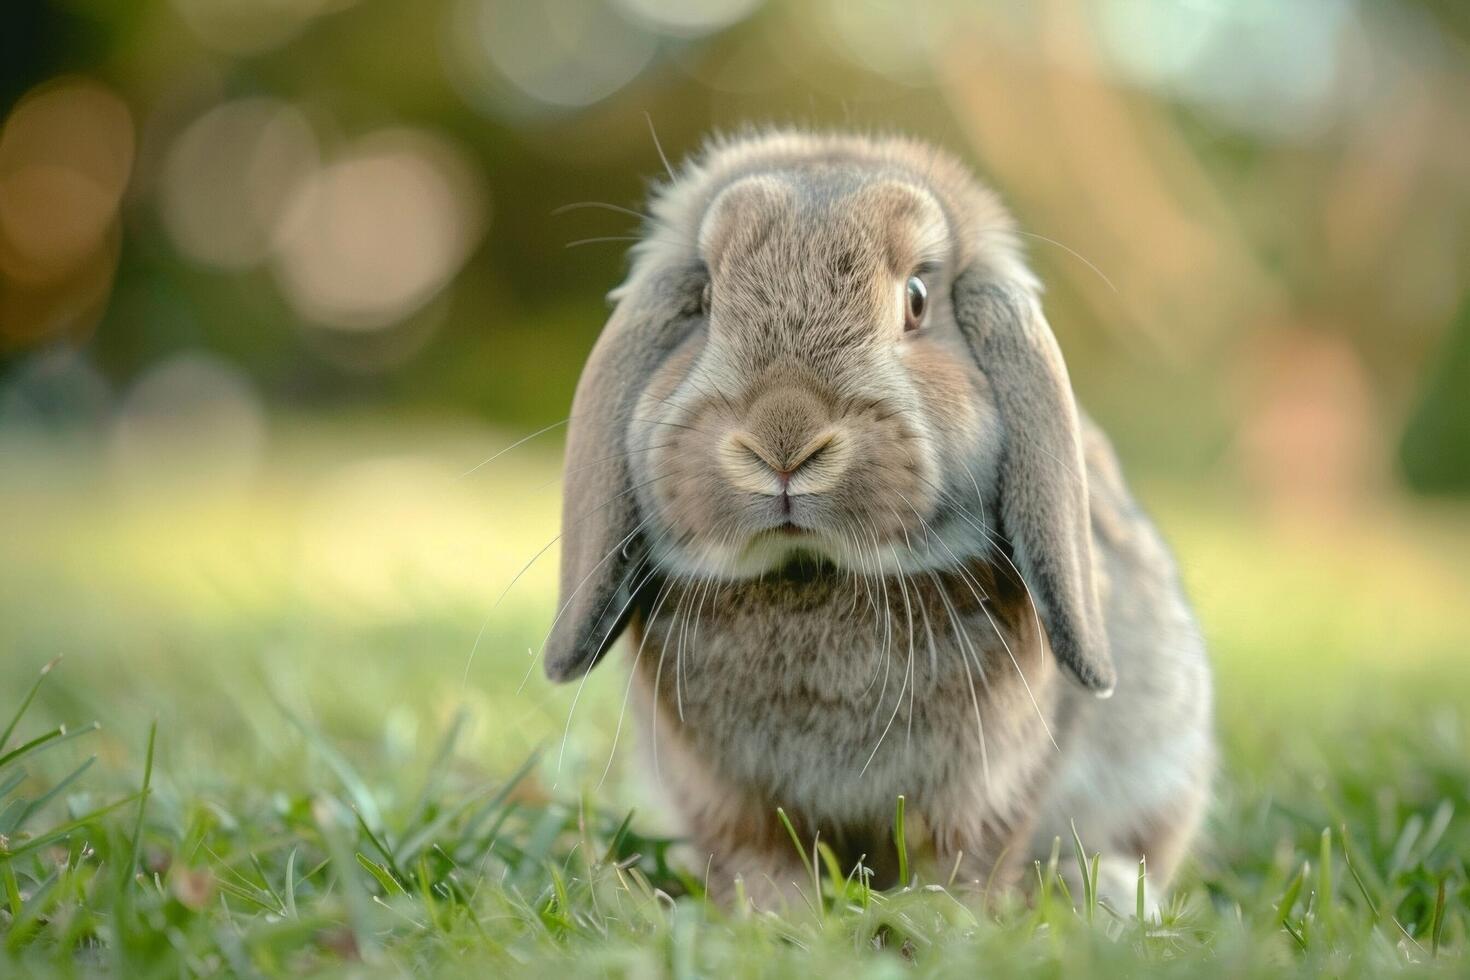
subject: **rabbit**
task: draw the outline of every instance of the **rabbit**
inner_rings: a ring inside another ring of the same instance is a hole
[[[770,906],[793,899],[806,875],[777,807],[810,847],[815,834],[883,885],[895,877],[894,806],[904,796],[910,843],[950,879],[989,888],[1016,883],[1022,870],[1075,832],[1100,859],[1098,896],[1121,911],[1134,909],[1140,860],[1146,858],[1149,908],[1155,910],[1200,825],[1215,767],[1211,678],[1205,648],[1169,552],[1125,485],[1109,441],[1079,408],[1007,209],[954,158],[914,139],[773,130],[715,139],[651,195],[647,225],[577,386],[567,435],[559,607],[542,650],[550,679],[581,682],[626,632],[630,699],[641,722],[645,755],[707,874],[709,894]]]

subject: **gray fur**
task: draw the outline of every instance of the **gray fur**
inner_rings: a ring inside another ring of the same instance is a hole
[[[658,273],[643,292],[620,303],[590,355],[574,396],[566,450],[568,461],[576,461],[576,474],[564,487],[562,527],[561,603],[545,646],[545,670],[551,679],[561,681],[582,675],[600,659],[623,628],[631,609],[634,561],[642,546],[634,530],[639,523],[627,455],[609,450],[620,445],[635,403],[643,392],[640,382],[692,328],[702,283],[696,270],[676,266]]]
[[[1108,652],[1093,574],[1094,562],[1078,415],[1061,353],[1032,294],[967,272],[955,284],[955,318],[992,385],[1005,434],[999,492],[1002,518],[1019,567],[1047,625],[1048,638],[1056,656],[1082,685],[1104,697],[1112,695],[1116,677]]]
[[[973,881],[1006,881],[1075,822],[1087,846],[1103,851],[1104,896],[1132,907],[1132,870],[1145,854],[1157,897],[1194,835],[1213,769],[1209,665],[1169,556],[1127,491],[1105,438],[1080,412],[1006,211],[952,159],[913,141],[778,132],[716,143],[653,197],[651,225],[578,387],[568,441],[561,607],[547,644],[547,672],[556,680],[584,675],[625,627],[651,765],[721,891],[738,875],[761,901],[789,892],[800,871],[774,807],[854,859],[892,870],[886,828],[899,793],[940,866]],[[917,270],[926,275],[932,304],[921,330],[903,331],[902,284]]]

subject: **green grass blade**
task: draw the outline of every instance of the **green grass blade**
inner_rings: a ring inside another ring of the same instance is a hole
[[[14,829],[21,829],[28,819],[40,811],[84,774],[96,761],[96,755],[90,757],[41,796],[27,804],[20,814]]]
[[[1372,916],[1372,922],[1376,925],[1380,917],[1378,905],[1362,877],[1359,873],[1356,864],[1353,860],[1351,847],[1346,825],[1342,825],[1340,829],[1340,833],[1345,865],[1368,906]]]
[[[141,788],[138,794],[138,807],[135,819],[128,860],[125,870],[124,881],[131,878],[138,865],[138,860],[141,848],[141,839],[148,798],[150,794],[154,760],[157,729],[156,718],[150,726],[145,758],[144,774]]]
[[[368,788],[366,783],[343,755],[319,732],[304,722],[277,697],[272,696],[277,708],[283,715],[306,739],[337,778],[352,801],[356,810],[365,822],[376,830],[384,825],[381,814],[375,798]]]
[[[1135,914],[1139,924],[1146,924],[1146,857],[1141,857],[1139,862],[1136,885],[1135,908]]]
[[[103,817],[138,800],[138,794],[132,794],[113,803],[96,809],[84,815],[30,838],[18,845],[7,847],[0,843],[0,862],[13,860],[66,837],[78,829],[98,823]]]
[[[1333,906],[1332,836],[1330,827],[1322,830],[1319,845],[1319,862],[1317,886],[1319,917],[1325,920],[1331,914]]]
[[[388,867],[401,882],[405,882],[409,880],[397,863],[391,849],[378,836],[367,823],[361,812],[354,808],[353,812],[358,828],[383,858]]]
[[[776,813],[779,821],[786,830],[804,868],[809,875],[811,872],[804,846],[791,820],[782,807],[776,807]]]
[[[894,827],[894,842],[897,852],[899,883],[902,888],[910,887],[909,864],[907,845],[905,819],[905,797],[901,794],[897,796]]]
[[[2,781],[0,781],[0,800],[2,800],[11,792],[24,782],[29,773],[24,769],[17,769]]]
[[[11,863],[7,861],[4,865],[0,865],[0,877],[3,877],[3,882],[12,920],[18,919],[23,913],[24,905],[17,880]]]
[[[42,667],[11,719],[0,736],[0,751],[5,747],[20,721],[31,704],[36,694],[50,672],[62,659],[58,655]],[[5,759],[0,759],[0,765],[4,764]]]
[[[1293,877],[1279,900],[1277,920],[1279,925],[1290,929],[1289,921],[1309,873],[1310,869],[1308,862],[1303,862],[1302,866]],[[1299,935],[1292,930],[1295,937],[1300,939]]]
[[[293,847],[288,856],[285,871],[285,879],[283,893],[287,914],[294,919],[299,918],[296,900],[295,863],[299,849]]]
[[[355,857],[358,864],[366,870],[379,884],[388,896],[405,896],[409,894],[407,890],[393,875],[386,867],[372,860],[360,852],[356,852]]]
[[[61,726],[17,748],[0,760],[0,768],[26,755],[35,755],[70,741],[90,734],[100,729],[100,724],[95,721],[75,729]]]
[[[475,863],[493,843],[500,827],[516,808],[515,803],[508,801],[511,795],[530,773],[539,760],[540,750],[530,754],[521,765],[490,799],[483,804],[475,815],[468,820],[461,836],[462,841],[471,843],[469,852],[462,852],[463,844],[456,846],[454,857],[457,863]],[[423,843],[412,839],[404,844],[404,853],[413,854]],[[472,844],[478,839],[483,839],[483,845]]]
[[[65,736],[66,732],[65,726],[58,727],[36,737],[4,755],[0,755],[0,767],[7,765],[27,754],[54,740]]]
[[[782,807],[777,807],[776,811],[778,819],[785,828],[797,853],[805,874],[814,882],[816,891],[809,903],[815,916],[820,920],[824,915],[823,909],[824,905],[820,885],[820,877],[815,846],[818,841],[814,840],[814,850],[809,857],[791,820]]]
[[[1096,902],[1094,873],[1089,864],[1084,847],[1074,821],[1071,825],[1075,857],[1084,892],[1083,898],[1084,906],[1088,921],[1092,921],[1092,913]]]
[[[1058,876],[1061,845],[1061,837],[1053,837],[1051,850],[1044,866],[1038,861],[1037,865],[1038,877],[1040,882],[1038,904],[1043,909],[1048,907],[1055,882]]]
[[[1437,960],[1439,954],[1444,923],[1447,897],[1446,876],[1442,875],[1439,879],[1437,887],[1435,905],[1429,930],[1431,939],[1431,956]]]
[[[363,882],[353,870],[356,860],[338,818],[340,803],[328,795],[320,795],[312,804],[313,818],[330,860],[330,866],[335,873],[333,880],[339,883],[347,911],[347,922],[359,953],[366,961],[373,962],[377,959],[378,945],[371,927],[372,905],[371,898]]]
[[[15,913],[9,927],[9,934],[5,937],[8,950],[13,953],[19,951],[40,927],[46,914],[54,904],[53,894],[60,879],[60,871],[48,875],[46,880],[33,890],[25,907]]]
[[[1095,912],[1099,901],[1099,892],[1098,885],[1100,869],[1101,852],[1094,852],[1090,863],[1088,888],[1089,898],[1089,922]]]
[[[414,861],[425,848],[457,821],[472,809],[481,803],[484,796],[489,792],[489,788],[482,788],[467,795],[464,800],[456,805],[446,809],[429,822],[420,826],[411,834],[406,835],[397,849],[397,858],[401,864]]]
[[[264,890],[272,897],[276,904],[278,912],[284,914],[286,910],[285,900],[271,883],[269,876],[256,853],[252,852],[249,856],[253,868],[259,877]]]
[[[602,859],[604,864],[612,864],[617,858],[622,842],[627,835],[637,810],[630,809],[611,837]]]
[[[461,705],[456,711],[446,732],[429,764],[423,786],[411,816],[405,826],[412,827],[421,824],[441,786],[449,764],[469,717],[468,709]]]

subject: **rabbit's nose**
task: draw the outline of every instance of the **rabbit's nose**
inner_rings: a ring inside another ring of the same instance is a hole
[[[837,487],[848,467],[851,456],[850,439],[839,429],[824,429],[793,450],[780,450],[748,431],[738,431],[729,435],[719,447],[718,455],[723,473],[734,487],[745,492],[768,496],[798,496],[823,493]]]
[[[730,482],[743,491],[765,495],[797,495],[819,493],[836,486],[847,466],[850,450],[848,436],[838,427],[833,425],[821,401],[808,389],[784,384],[762,394],[750,404],[739,427],[732,431],[718,448],[722,467]]]
[[[750,433],[737,431],[730,436],[730,445],[736,454],[745,456],[750,463],[762,465],[774,475],[783,491],[787,490],[793,478],[806,466],[819,463],[823,454],[838,438],[837,431],[828,429],[794,449],[772,448]]]

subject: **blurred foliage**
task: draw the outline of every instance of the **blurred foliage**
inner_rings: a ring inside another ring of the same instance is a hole
[[[1332,442],[1336,469],[1299,480],[1345,498],[1388,481],[1400,421],[1466,290],[1470,51],[1463,3],[1326,0],[1192,4],[1123,0],[1095,4],[736,0],[548,0],[217,2],[213,0],[56,0],[8,6],[0,22],[0,116],[9,115],[9,150],[0,145],[0,198],[9,176],[11,246],[0,247],[0,385],[24,402],[36,357],[78,344],[114,399],[170,355],[205,351],[241,372],[265,406],[469,412],[530,428],[559,418],[624,263],[625,241],[569,242],[629,234],[636,222],[604,210],[555,210],[588,199],[635,208],[662,168],[649,121],[674,162],[697,148],[706,132],[763,122],[909,131],[954,150],[997,184],[1021,216],[1079,389],[1138,465],[1244,478],[1269,497],[1292,492],[1261,472],[1289,470],[1303,443]],[[48,143],[15,120],[50,92],[42,113],[95,137]],[[58,179],[20,180],[27,163],[82,172],[100,192]],[[1428,402],[1440,418],[1465,411],[1464,394]],[[87,171],[85,156],[119,157],[121,172]],[[1290,383],[1299,366],[1319,383],[1304,397]],[[127,128],[114,138],[96,120],[121,111]],[[1299,438],[1253,439],[1253,426],[1299,433]]]
[[[1428,377],[1423,398],[1410,420],[1402,446],[1403,468],[1411,485],[1421,491],[1435,493],[1470,493],[1470,403],[1470,310],[1468,298],[1450,334],[1445,341],[1445,348]]]

